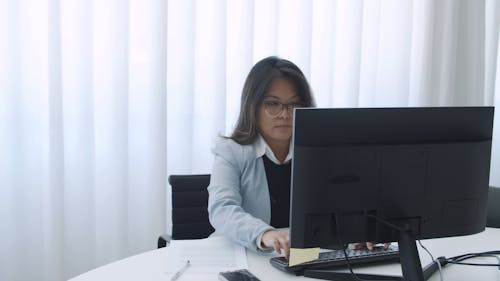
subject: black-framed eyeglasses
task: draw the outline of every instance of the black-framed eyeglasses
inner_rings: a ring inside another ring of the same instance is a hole
[[[295,108],[304,107],[302,103],[297,102],[283,103],[275,101],[263,101],[264,111],[265,109],[266,114],[273,118],[278,117],[285,109],[287,110],[289,114],[293,114],[293,109]]]

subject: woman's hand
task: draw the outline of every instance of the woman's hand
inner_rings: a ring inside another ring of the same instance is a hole
[[[289,239],[289,235],[288,231],[268,230],[262,235],[262,239],[261,241],[262,245],[266,248],[272,248],[279,254],[283,253],[284,254],[286,259],[290,258],[289,257],[290,248]]]
[[[365,247],[370,250],[373,250],[375,244],[371,242],[368,242],[364,243],[353,243],[352,245],[353,249],[360,249]],[[390,245],[390,243],[384,243],[384,249],[387,249]]]

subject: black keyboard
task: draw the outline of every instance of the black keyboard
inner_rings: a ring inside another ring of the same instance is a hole
[[[288,266],[288,261],[283,257],[274,257],[270,259],[270,264],[280,270],[296,274],[297,275],[302,275],[304,270],[309,269],[324,269],[347,266],[347,264],[343,250],[334,250],[320,253],[318,259],[308,262],[293,266]],[[392,262],[399,261],[399,254],[398,247],[394,245],[390,245],[388,249],[384,249],[383,246],[376,246],[372,251],[365,248],[356,250],[352,249],[346,249],[350,264],[355,265],[378,262]]]

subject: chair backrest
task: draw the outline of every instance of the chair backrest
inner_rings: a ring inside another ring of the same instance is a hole
[[[208,193],[207,188],[210,182],[210,174],[203,174],[201,175],[170,175],[168,180],[171,187],[172,209],[172,239],[189,239],[206,238],[215,230],[209,222],[207,209],[208,203]]]
[[[489,227],[493,227],[500,228],[500,187],[494,187],[490,186],[489,189],[488,197],[487,214],[487,226]]]

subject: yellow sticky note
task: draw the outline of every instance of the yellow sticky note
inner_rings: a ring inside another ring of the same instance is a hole
[[[299,264],[314,260],[319,258],[319,254],[320,248],[307,248],[303,249],[295,248],[290,248],[289,266],[293,266]]]

